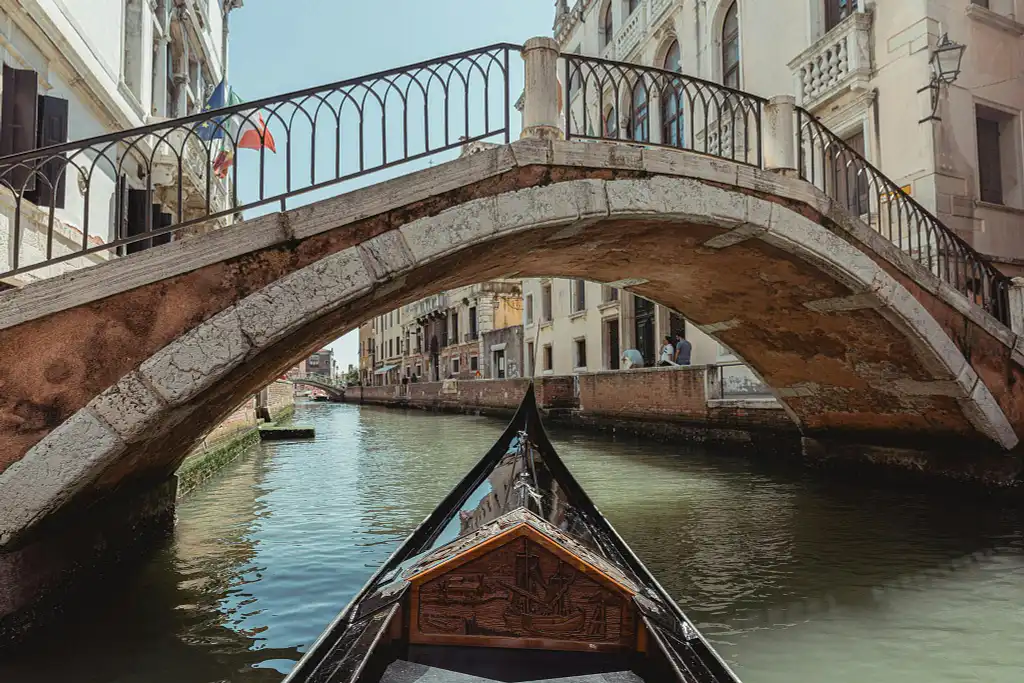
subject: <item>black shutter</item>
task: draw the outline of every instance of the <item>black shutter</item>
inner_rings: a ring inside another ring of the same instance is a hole
[[[41,177],[36,184],[36,189],[24,196],[42,208],[49,208],[52,200],[53,208],[64,208],[66,169],[65,154],[44,160],[37,175]],[[64,143],[68,141],[68,101],[50,96],[39,96],[39,112],[37,141],[40,148]]]
[[[152,224],[154,230],[165,228],[171,226],[173,218],[171,214],[161,212],[162,206],[159,204],[153,204],[153,215]],[[151,239],[154,246],[170,243],[172,233],[169,232],[162,235],[156,236]]]
[[[128,189],[127,194],[126,231],[126,238],[146,233],[146,226],[147,214],[152,211],[152,206],[148,200],[148,192],[144,190]],[[126,246],[126,252],[130,254],[139,252],[152,246],[150,238],[131,243]]]
[[[0,156],[15,154],[34,149],[36,145],[37,105],[37,73],[31,70],[19,70],[3,65],[3,90],[0,102]],[[30,166],[26,164],[10,171],[5,178],[17,191],[35,189],[35,177]]]

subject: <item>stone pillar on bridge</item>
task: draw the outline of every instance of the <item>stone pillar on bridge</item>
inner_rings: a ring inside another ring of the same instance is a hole
[[[772,97],[764,108],[762,123],[762,140],[763,158],[765,169],[777,171],[790,171],[797,170],[795,115],[796,99],[790,95]]]
[[[1010,319],[1010,326],[1013,332],[1019,335],[1024,335],[1024,277],[1014,277],[1011,281],[1011,285],[1008,294],[1008,300]]]
[[[523,112],[523,127],[521,138],[531,138],[547,140],[562,139],[564,134],[559,126],[559,105],[560,87],[558,79],[558,61],[560,50],[557,41],[549,37],[535,37],[526,41],[522,52],[525,63],[525,86]]]

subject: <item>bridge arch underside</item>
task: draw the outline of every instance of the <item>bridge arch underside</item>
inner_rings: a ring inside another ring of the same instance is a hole
[[[293,231],[274,245],[140,287],[0,333],[0,347],[22,344],[47,331],[73,345],[56,330],[85,327],[91,355],[107,349],[109,382],[51,353],[8,376],[8,387],[25,378],[48,377],[54,363],[96,390],[64,404],[80,403],[59,426],[14,452],[0,448],[0,550],[21,546],[42,521],[136,485],[166,480],[192,446],[244,399],[328,341],[369,318],[438,291],[499,277],[577,277],[606,282],[637,279],[629,290],[677,310],[740,354],[776,392],[805,434],[867,443],[956,443],[977,452],[1014,448],[1017,413],[1007,414],[978,374],[926,307],[867,253],[840,236],[807,206],[697,178],[575,169],[564,173],[537,165],[515,170],[517,180],[486,180],[454,198],[447,209],[425,201],[400,207],[385,219],[364,213],[355,223],[328,215],[316,205],[228,229],[257,231],[260,221],[281,221]],[[139,348],[157,344],[147,355],[133,360],[123,345],[110,347],[110,335],[127,336],[126,303],[150,311],[164,305],[182,332],[136,323]],[[307,237],[297,236],[302,220],[328,226]],[[154,249],[140,257],[157,259],[161,249],[190,249],[188,240]],[[127,268],[136,256],[96,268]],[[0,434],[8,445],[26,444],[8,435]],[[342,201],[346,216],[361,213]]]

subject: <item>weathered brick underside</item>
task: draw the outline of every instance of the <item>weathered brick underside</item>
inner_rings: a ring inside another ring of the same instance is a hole
[[[100,497],[133,479],[158,479],[173,472],[192,444],[250,394],[308,354],[366,319],[432,293],[497,277],[568,276],[600,281],[643,278],[632,291],[678,310],[742,355],[776,391],[805,432],[868,441],[934,440],[985,448],[1013,446],[1024,425],[1021,393],[1015,389],[1023,371],[1012,355],[1015,337],[955,293],[947,291],[873,232],[845,215],[799,181],[683,152],[576,143],[518,143],[324,202],[159,248],[71,277],[0,295],[0,319],[21,321],[0,331],[0,358],[18,360],[0,364],[0,546],[19,543],[47,515]]]

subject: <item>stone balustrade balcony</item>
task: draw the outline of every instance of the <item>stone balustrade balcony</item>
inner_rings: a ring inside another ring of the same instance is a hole
[[[789,66],[794,75],[798,104],[811,111],[824,105],[846,92],[867,89],[872,73],[870,46],[872,14],[868,12],[854,12],[790,62]]]
[[[648,8],[649,0],[642,0],[635,10],[628,16],[615,35],[615,59],[625,60],[630,53],[640,42],[646,33],[647,26]]]

